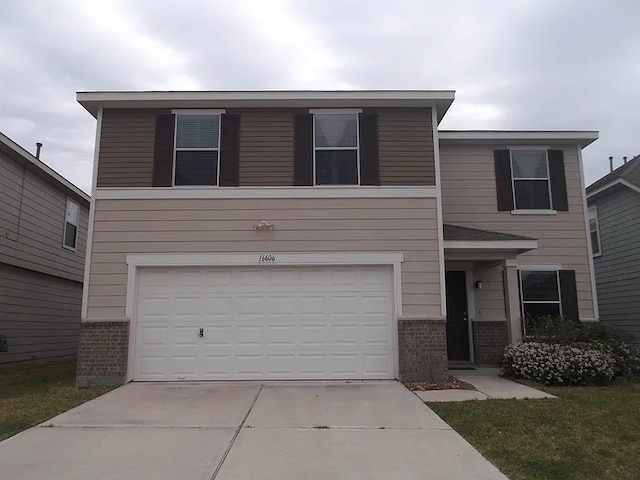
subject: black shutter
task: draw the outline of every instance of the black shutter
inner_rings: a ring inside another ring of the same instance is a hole
[[[510,150],[494,150],[495,175],[496,179],[496,190],[498,211],[510,211],[514,209],[510,155]]]
[[[552,208],[558,211],[568,211],[568,203],[566,183],[563,150],[548,150],[549,169],[551,186],[552,200]]]
[[[313,114],[297,114],[294,120],[294,186],[313,186]]]
[[[377,114],[363,113],[359,115],[360,157],[360,185],[380,185],[379,170],[378,135]]]
[[[578,321],[579,319],[578,301],[577,297],[576,280],[575,271],[571,270],[559,270],[560,290],[561,300],[563,316],[570,320]]]
[[[172,186],[173,166],[173,149],[175,121],[175,116],[171,114],[161,114],[156,116],[155,142],[152,186],[157,187],[161,187]]]
[[[239,147],[240,125],[240,115],[236,114],[223,114],[221,117],[221,134],[220,157],[220,165],[219,186],[231,187],[235,187],[239,186]]]

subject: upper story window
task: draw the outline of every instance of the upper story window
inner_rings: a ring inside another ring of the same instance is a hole
[[[358,113],[314,113],[314,155],[315,185],[359,185],[360,181]]]
[[[588,216],[590,235],[591,239],[592,251],[593,256],[597,256],[602,255],[600,237],[599,230],[599,226],[597,214],[597,208],[594,206],[588,209]]]
[[[550,180],[547,156],[547,150],[511,150],[511,163],[513,187],[514,206],[515,210],[551,210],[551,199]]]
[[[220,114],[203,112],[196,114],[177,114],[175,128],[174,167],[173,184],[177,186],[182,185],[219,185],[220,141]]]
[[[66,203],[65,221],[63,239],[63,247],[75,250],[77,245],[77,240],[79,220],[79,205],[71,199],[67,198]]]
[[[554,214],[560,211],[568,211],[569,209],[565,171],[565,160],[564,151],[560,149],[548,149],[540,147],[522,147],[494,151],[497,211],[508,211],[514,214]]]

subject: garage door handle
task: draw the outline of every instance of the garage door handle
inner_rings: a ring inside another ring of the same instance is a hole
[[[203,338],[204,334],[204,330],[205,329],[201,328],[199,330],[199,337],[202,338]]]

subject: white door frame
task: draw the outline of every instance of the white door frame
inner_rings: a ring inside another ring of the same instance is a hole
[[[473,269],[473,262],[467,262],[449,261],[445,263],[445,271],[465,271],[465,277],[467,302],[469,350],[471,363],[475,362],[473,323],[476,314]],[[446,288],[446,282],[444,287]]]
[[[403,253],[364,252],[358,253],[288,253],[266,252],[264,253],[229,254],[129,254],[126,258],[128,269],[126,304],[126,316],[129,320],[129,338],[126,382],[133,381],[135,350],[135,339],[137,323],[136,317],[137,295],[139,271],[140,267],[204,267],[227,266],[260,266],[266,268],[277,266],[323,266],[388,265],[393,267],[393,310],[395,317],[392,321],[393,361],[394,378],[399,378],[398,321],[402,314],[401,266],[403,261]]]

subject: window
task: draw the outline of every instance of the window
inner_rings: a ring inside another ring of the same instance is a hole
[[[359,144],[358,113],[353,113],[314,114],[314,151],[315,185],[359,185]]]
[[[557,317],[563,314],[561,305],[560,286],[560,279],[557,271],[520,271],[520,287],[522,308],[523,324],[526,332],[527,326],[532,324],[538,318],[548,316]]]
[[[66,199],[66,209],[64,230],[63,247],[76,250],[79,219],[79,205],[70,199]]]
[[[174,162],[174,185],[218,185],[219,169],[220,121],[220,114],[176,114]]]
[[[513,186],[513,197],[515,210],[551,210],[551,197],[550,180],[547,156],[547,150],[535,150],[511,150],[511,166]]]
[[[597,214],[597,210],[595,206],[588,209],[588,215],[590,235],[591,239],[592,251],[593,256],[597,256],[602,255],[598,221]]]

